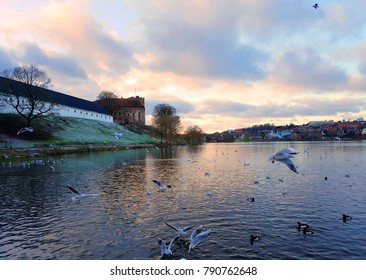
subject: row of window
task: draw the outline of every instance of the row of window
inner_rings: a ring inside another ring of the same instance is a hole
[[[78,110],[74,109],[74,113],[77,113],[77,111]],[[83,112],[84,111],[80,110],[80,114],[83,114]],[[88,115],[88,112],[85,112],[85,115]],[[91,113],[91,116],[94,116],[94,113]],[[99,114],[96,114],[96,117],[99,117]],[[107,117],[105,114],[104,118],[107,119]],[[70,111],[69,107],[68,109],[67,107],[67,111]],[[103,115],[101,115],[100,118],[103,118]],[[111,117],[108,117],[108,119],[111,119]]]

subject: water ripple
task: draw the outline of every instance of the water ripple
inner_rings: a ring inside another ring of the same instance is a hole
[[[198,147],[176,147],[171,151],[138,151],[112,152],[65,156],[58,168],[57,176],[49,171],[49,167],[32,164],[30,168],[6,167],[1,170],[0,195],[0,259],[160,259],[159,237],[169,241],[175,234],[164,222],[180,226],[202,225],[212,231],[211,235],[191,253],[188,253],[188,239],[179,240],[173,247],[174,258],[199,259],[365,259],[366,210],[364,204],[366,193],[363,184],[366,178],[364,171],[366,147],[362,142],[345,143],[340,146],[333,143],[298,143],[227,144],[211,144]],[[290,145],[301,151],[306,147],[310,147],[310,157],[299,154],[293,159],[302,174],[295,174],[282,164],[268,162],[268,154]],[[86,193],[100,193],[98,197],[83,200],[76,204],[70,198],[74,195],[66,189],[67,183]],[[309,224],[314,235],[305,235],[296,228],[297,221]],[[153,182],[153,178],[174,186],[165,192],[159,192]],[[351,221],[344,223],[340,217],[344,212],[354,217]],[[249,238],[251,234],[259,235],[261,239],[251,244]],[[243,161],[249,161],[251,165],[244,165]],[[255,202],[247,201],[254,196]]]

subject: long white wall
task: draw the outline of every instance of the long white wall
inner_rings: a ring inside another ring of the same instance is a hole
[[[87,119],[96,120],[102,121],[110,123],[113,123],[113,117],[109,115],[103,114],[96,112],[84,110],[66,106],[60,105],[54,107],[53,112],[61,116],[70,117],[74,117]]]
[[[53,113],[60,116],[69,117],[73,117],[86,119],[95,120],[111,123],[113,123],[113,118],[112,116],[96,112],[70,107],[62,105],[57,105],[53,107],[52,113]],[[17,114],[16,110],[11,106],[4,101],[3,98],[5,96],[0,93],[0,113],[4,113]],[[24,102],[28,102],[25,100],[24,98]]]

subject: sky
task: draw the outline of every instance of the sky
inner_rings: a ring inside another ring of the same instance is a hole
[[[268,123],[278,125],[294,123],[299,125],[314,120],[349,120],[366,117],[366,19],[364,15],[366,1],[352,0],[318,0],[319,9],[312,8],[315,1],[305,0],[125,0],[71,0],[67,1],[25,0],[0,0],[0,71],[12,67],[33,63],[45,71],[52,80],[52,90],[94,101],[102,90],[111,91],[120,97],[140,96],[145,98],[147,124],[151,124],[151,114],[156,105],[166,103],[175,107],[183,127],[182,131],[196,124],[208,133]]]

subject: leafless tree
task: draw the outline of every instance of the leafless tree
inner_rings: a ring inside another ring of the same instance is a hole
[[[176,109],[172,106],[168,104],[164,103],[163,104],[159,104],[154,107],[153,114],[153,125],[159,133],[161,142],[163,142],[164,137],[167,141],[169,145],[170,144],[181,128],[181,124],[180,117],[176,115]]]
[[[116,96],[113,92],[107,91],[103,91],[97,96],[97,100],[109,99],[118,98],[118,96]]]
[[[42,71],[38,66],[32,65],[24,65],[4,70],[0,75],[8,79],[8,91],[4,93],[3,100],[15,109],[17,113],[27,121],[27,126],[30,126],[32,120],[51,113],[56,103],[48,96],[46,90],[51,84],[51,80],[43,69]]]
[[[118,98],[118,96],[113,93],[114,92],[104,90],[106,91],[102,91],[97,97],[97,103],[98,103],[104,107],[110,114],[113,114],[113,110],[114,100]]]
[[[185,138],[188,144],[193,145],[195,145],[202,144],[203,130],[198,126],[196,125],[188,127],[185,131]]]

